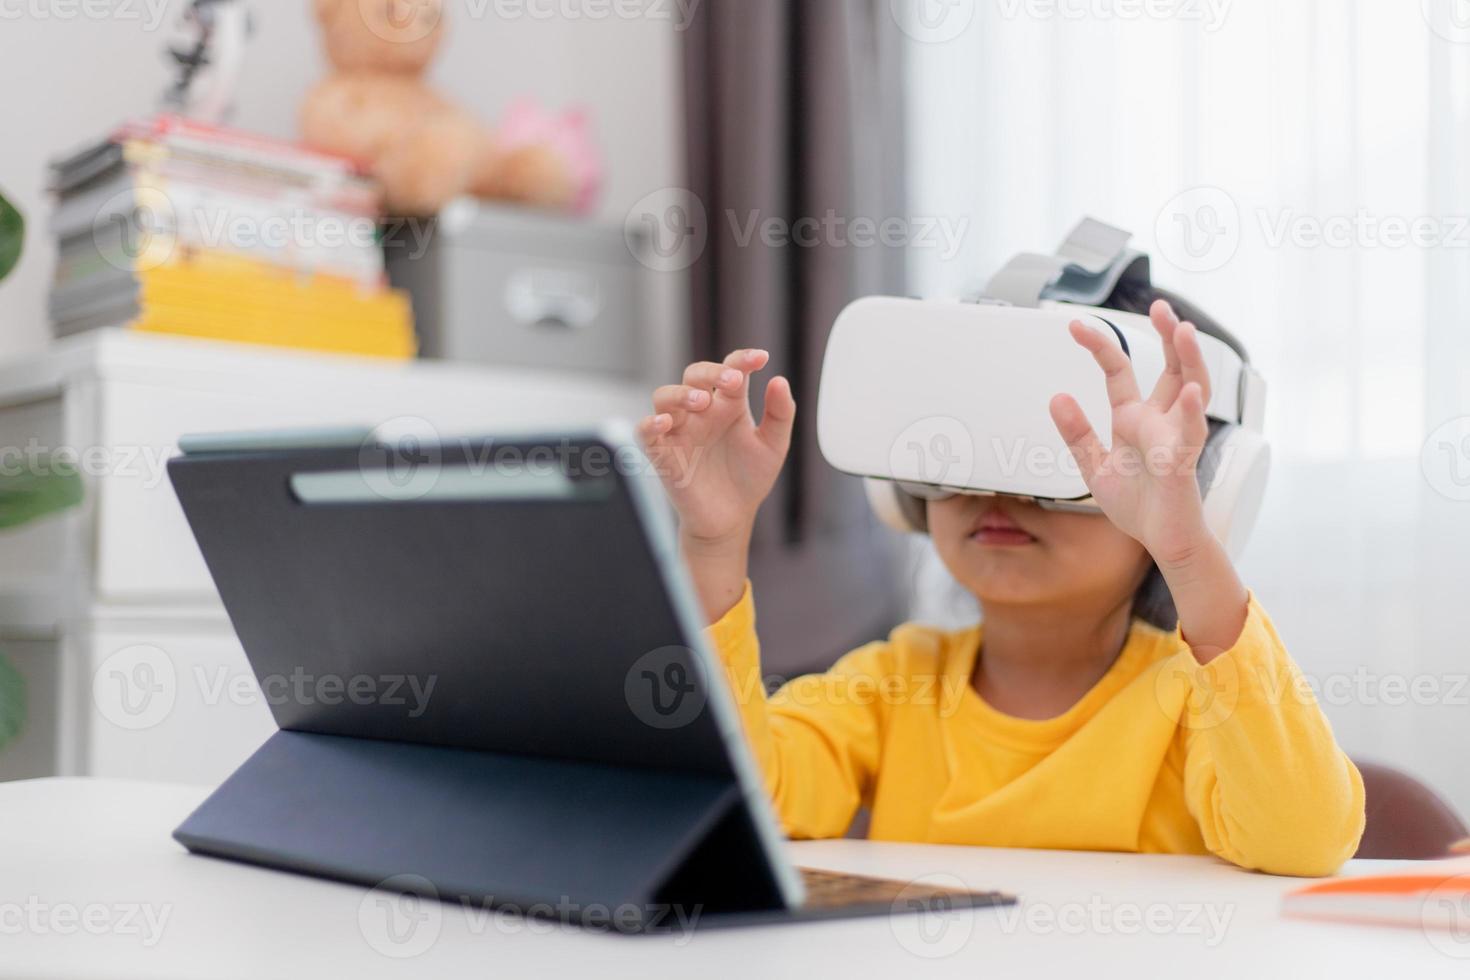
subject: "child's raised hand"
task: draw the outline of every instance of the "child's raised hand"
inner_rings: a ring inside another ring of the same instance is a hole
[[[1130,359],[1113,336],[1075,320],[1070,327],[1073,338],[1092,354],[1105,374],[1112,410],[1112,446],[1104,448],[1075,399],[1066,393],[1055,396],[1050,405],[1053,421],[1075,457],[1087,486],[1107,517],[1118,527],[1142,543],[1161,567],[1184,561],[1212,539],[1204,520],[1201,495],[1196,480],[1196,465],[1209,433],[1204,408],[1209,397],[1210,381],[1194,325],[1180,321],[1167,301],[1158,300],[1151,306],[1150,317],[1163,342],[1167,366],[1150,397],[1142,399]]]
[[[653,393],[654,414],[645,418],[638,427],[650,459],[654,464],[681,519],[681,534],[688,543],[731,543],[744,552],[757,509],[772,488],[789,448],[796,407],[787,379],[775,376],[766,385],[763,419],[757,426],[751,411],[748,396],[750,375],[766,366],[770,356],[765,350],[736,350],[721,363],[699,361],[686,368],[681,384],[662,386]]]

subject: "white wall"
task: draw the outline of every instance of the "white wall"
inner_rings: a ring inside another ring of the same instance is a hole
[[[86,0],[86,5],[108,15],[90,18],[81,14],[82,0],[0,0],[0,186],[30,221],[22,264],[0,287],[0,358],[40,348],[49,338],[44,302],[55,251],[47,230],[46,161],[54,155],[101,137],[123,119],[152,112],[171,75],[163,51],[168,41],[182,36],[176,28],[183,0]],[[484,0],[449,0],[448,33],[431,75],[437,87],[490,121],[516,95],[531,95],[554,107],[580,104],[590,108],[610,171],[600,216],[621,223],[627,209],[645,193],[682,183],[677,22],[656,16],[603,20],[532,17],[549,5],[500,5]],[[293,137],[297,108],[305,92],[326,70],[308,0],[251,0],[256,27],[234,125],[278,137]],[[680,356],[675,284],[667,282],[658,300],[656,331],[670,365]]]

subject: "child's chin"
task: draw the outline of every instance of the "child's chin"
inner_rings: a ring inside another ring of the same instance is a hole
[[[982,569],[951,570],[955,577],[981,603],[989,602],[1009,604],[1023,604],[1044,603],[1058,595],[1056,590],[1038,577],[1026,574],[1018,568],[1003,569],[991,567]]]

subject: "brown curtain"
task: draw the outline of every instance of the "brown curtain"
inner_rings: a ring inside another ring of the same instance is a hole
[[[704,0],[684,40],[690,188],[704,202],[710,242],[692,272],[693,350],[697,358],[718,360],[735,347],[763,347],[773,352],[772,370],[790,376],[799,408],[797,433],[783,479],[761,513],[751,560],[766,672],[785,675],[824,668],[843,652],[884,635],[901,617],[896,535],[878,526],[867,510],[858,479],[832,471],[819,454],[815,426],[817,385],[828,329],[843,305],[860,295],[903,292],[903,251],[857,241],[848,224],[858,218],[877,223],[903,215],[900,48],[887,0]],[[816,219],[818,243],[779,234],[801,218]],[[777,231],[775,243],[763,239],[763,227]]]

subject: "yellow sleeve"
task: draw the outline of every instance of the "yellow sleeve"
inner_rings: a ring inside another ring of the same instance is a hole
[[[1362,776],[1336,743],[1327,719],[1263,610],[1251,596],[1245,628],[1234,647],[1204,666],[1190,660],[1190,694],[1182,721],[1186,729],[1185,790],[1188,807],[1200,826],[1206,846],[1215,854],[1242,867],[1283,875],[1318,876],[1334,873],[1355,851],[1364,828],[1365,810]]]
[[[879,765],[885,709],[877,690],[891,660],[887,643],[869,644],[845,656],[828,673],[796,678],[768,699],[761,675],[752,593],[748,582],[742,599],[723,617],[707,632],[723,667],[742,718],[743,729],[786,834],[796,838],[836,837],[844,834],[870,788]]]

